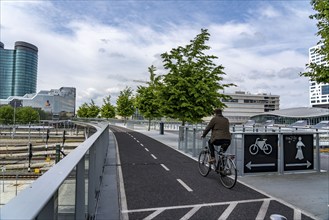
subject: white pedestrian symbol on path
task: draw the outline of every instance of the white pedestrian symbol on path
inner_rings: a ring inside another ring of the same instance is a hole
[[[296,153],[295,159],[299,159],[300,160],[304,159],[302,148],[303,147],[305,147],[304,143],[301,141],[303,139],[300,137],[299,136],[298,141],[296,145],[297,151],[297,155]]]

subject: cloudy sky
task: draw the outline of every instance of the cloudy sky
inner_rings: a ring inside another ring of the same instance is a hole
[[[308,49],[318,43],[316,21],[309,19],[309,15],[314,14],[309,0],[92,0],[58,0],[54,1],[32,0],[0,0],[0,41],[5,44],[5,49],[13,49],[16,41],[26,41],[39,47],[39,57],[37,91],[55,89],[65,86],[77,88],[77,106],[92,99],[101,106],[103,98],[111,94],[113,103],[120,91],[129,85],[133,90],[140,84],[134,80],[149,80],[148,66],[155,65],[158,69],[158,74],[163,73],[161,54],[179,46],[184,46],[205,28],[211,35],[208,44],[211,48],[210,53],[220,58],[215,61],[225,67],[225,82],[235,83],[237,87],[224,92],[244,91],[252,93],[264,93],[280,95],[281,103],[280,108],[309,106],[308,79],[298,75],[303,71],[308,60]]]

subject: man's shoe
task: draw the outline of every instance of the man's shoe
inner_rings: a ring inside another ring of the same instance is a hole
[[[216,159],[213,157],[211,157],[208,162],[209,163],[211,164],[216,162]]]

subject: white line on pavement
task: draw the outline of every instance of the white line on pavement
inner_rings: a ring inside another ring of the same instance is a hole
[[[142,220],[150,220],[154,218],[158,215],[164,211],[164,209],[160,210],[162,209],[158,210],[154,212]]]
[[[167,171],[169,171],[169,169],[163,164],[160,165]]]
[[[229,205],[232,203],[236,203],[240,204],[256,202],[270,201],[274,199],[268,198],[264,198],[260,199],[257,199],[241,200],[224,202],[208,203],[195,204],[187,205],[163,207],[158,207],[141,209],[125,210],[123,208],[122,213],[126,213],[143,212],[155,211],[159,209],[169,210],[178,209],[183,209],[197,207],[205,207],[214,206],[225,205]]]
[[[148,148],[145,148],[146,151],[149,152]]]
[[[151,155],[154,159],[158,159],[157,158],[155,155],[151,154]]]
[[[189,217],[191,217],[202,207],[195,207],[193,208],[180,219],[181,220],[186,220],[191,218]]]
[[[264,200],[262,205],[260,209],[256,218],[256,220],[262,220],[264,219],[269,206],[270,200]]]
[[[225,210],[219,218],[219,220],[224,220],[228,218],[228,217],[236,206],[237,206],[238,202],[234,202],[230,204]]]
[[[302,219],[301,211],[297,209],[294,209],[294,218],[292,219],[299,219],[297,220]]]
[[[193,190],[186,184],[180,179],[177,179],[177,180],[187,191],[192,192]]]

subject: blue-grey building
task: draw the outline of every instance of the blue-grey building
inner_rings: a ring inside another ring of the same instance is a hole
[[[15,108],[24,107],[29,106],[36,109],[40,109],[44,111],[53,117],[63,118],[63,117],[67,118],[71,118],[75,116],[76,104],[76,88],[72,87],[62,87],[59,89],[43,90],[37,93],[27,94],[23,96],[11,96],[6,99],[0,99],[0,106],[5,105],[10,105]]]
[[[38,48],[32,44],[21,41],[16,41],[14,50],[6,49],[4,48],[4,44],[0,41],[0,99],[5,99],[11,96],[22,96],[36,92],[37,80],[38,54]]]

